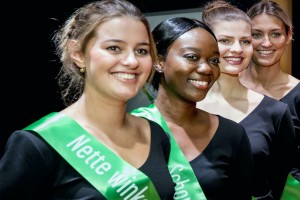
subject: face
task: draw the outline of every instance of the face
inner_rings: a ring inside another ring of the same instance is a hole
[[[163,63],[164,73],[164,81],[165,89],[169,91],[172,94],[186,100],[196,102],[202,100],[206,95],[208,91],[219,76],[219,53],[217,43],[212,35],[204,29],[200,28],[195,28],[178,37],[170,47],[166,58]]]
[[[280,19],[274,16],[263,14],[255,16],[252,20],[253,22],[252,31],[252,35],[253,39],[252,42],[254,50],[253,60],[256,65],[266,67],[275,65],[276,63],[280,64],[280,60],[284,52],[287,45],[290,41],[290,36],[286,33],[284,25]]]
[[[82,62],[86,67],[86,80],[85,91],[91,91],[96,94],[100,94],[104,98],[108,97],[109,99],[114,98],[126,101],[136,95],[139,90],[143,85],[149,76],[152,66],[152,59],[150,55],[149,35],[148,34],[145,25],[141,22],[129,17],[117,17],[103,23],[97,28],[95,36],[89,43]]]
[[[251,26],[247,22],[241,21],[234,21],[230,22],[226,21],[218,21],[213,28],[216,36],[218,40],[218,45],[220,53],[220,64],[219,64],[221,72],[232,75],[237,75],[247,67],[251,60],[253,52],[253,48],[251,42]]]

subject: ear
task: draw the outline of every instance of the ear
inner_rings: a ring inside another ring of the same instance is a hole
[[[84,56],[80,49],[78,45],[78,42],[75,40],[71,40],[68,45],[69,45],[70,56],[75,64],[80,68],[84,68],[86,67],[85,64]]]
[[[163,73],[164,71],[165,66],[164,68],[164,62],[162,58],[161,57],[160,55],[158,58],[158,62],[155,64],[154,65],[155,70],[159,72],[159,73]]]
[[[292,40],[293,34],[292,35],[292,30],[289,30],[287,36],[287,40],[286,44],[288,45]]]

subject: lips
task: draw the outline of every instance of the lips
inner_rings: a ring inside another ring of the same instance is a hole
[[[240,57],[224,57],[224,60],[228,61],[232,61],[237,62],[242,60],[242,58]]]
[[[187,80],[190,82],[195,85],[203,86],[207,86],[208,84],[208,82],[207,81],[193,80]]]
[[[113,73],[114,76],[124,79],[135,79],[137,76],[137,74],[127,73]]]
[[[268,55],[272,54],[275,50],[257,50],[258,53],[262,55]]]
[[[244,58],[242,57],[223,57],[224,61],[231,65],[238,65],[242,64]]]

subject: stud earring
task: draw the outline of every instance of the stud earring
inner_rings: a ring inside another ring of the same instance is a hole
[[[81,68],[80,67],[80,71],[79,69],[80,73],[85,73],[85,67]]]

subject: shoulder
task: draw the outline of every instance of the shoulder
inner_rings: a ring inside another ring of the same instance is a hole
[[[218,116],[219,118],[219,126],[218,131],[220,131],[223,136],[224,134],[224,137],[230,137],[228,138],[239,140],[243,138],[248,137],[245,130],[244,126],[230,119],[222,117],[223,116]]]
[[[294,88],[281,99],[282,102],[296,104],[300,104],[300,81],[297,85],[296,84]]]
[[[292,117],[288,104],[285,103],[267,96],[265,96],[259,108],[256,113],[260,113],[258,115],[266,121],[269,121],[274,124],[275,127],[282,124],[287,124],[287,126],[293,126],[292,123]]]
[[[147,111],[146,113],[142,112],[138,112],[138,114],[137,115],[130,113],[132,118],[134,118],[134,123],[136,123],[136,126],[139,127],[140,132],[150,128],[150,134],[152,135],[154,134],[156,138],[160,136],[164,138],[167,135],[164,130],[161,126],[160,124],[159,124],[151,118],[152,117],[147,116]]]
[[[14,151],[19,151],[23,153],[27,152],[25,151],[29,151],[32,153],[37,152],[40,154],[44,154],[46,155],[50,153],[53,153],[54,151],[48,143],[40,136],[35,132],[33,131],[18,130],[14,132],[13,132],[9,139],[8,140],[7,144],[7,148],[12,148],[16,150]]]
[[[240,124],[230,119],[223,117],[219,115],[218,114],[219,120],[219,124],[220,128],[221,128],[228,131],[235,130],[235,132],[243,132],[245,131],[244,127]]]
[[[24,165],[29,165],[33,168],[37,167],[41,165],[46,166],[49,171],[50,171],[54,168],[53,164],[57,165],[56,164],[59,157],[55,150],[45,141],[36,133],[32,131],[16,130],[18,131],[13,132],[7,142],[6,148],[3,157],[4,160],[9,160],[13,158],[15,162],[24,163]]]
[[[22,147],[23,148],[49,148],[48,144],[36,133],[33,131],[18,130],[14,132],[13,132],[8,140],[8,146],[14,145],[17,149]]]
[[[147,120],[150,126],[151,134],[159,134],[163,136],[164,137],[168,135],[160,125],[154,121],[150,120],[146,118],[144,119]]]
[[[137,116],[144,117],[142,116],[147,116],[147,115],[152,113],[152,110],[148,107],[139,107],[134,109],[129,113],[136,116]]]
[[[282,116],[288,109],[288,108],[287,104],[283,102],[267,96],[265,94],[265,96],[261,103],[260,109],[262,109],[268,111],[268,113]]]

